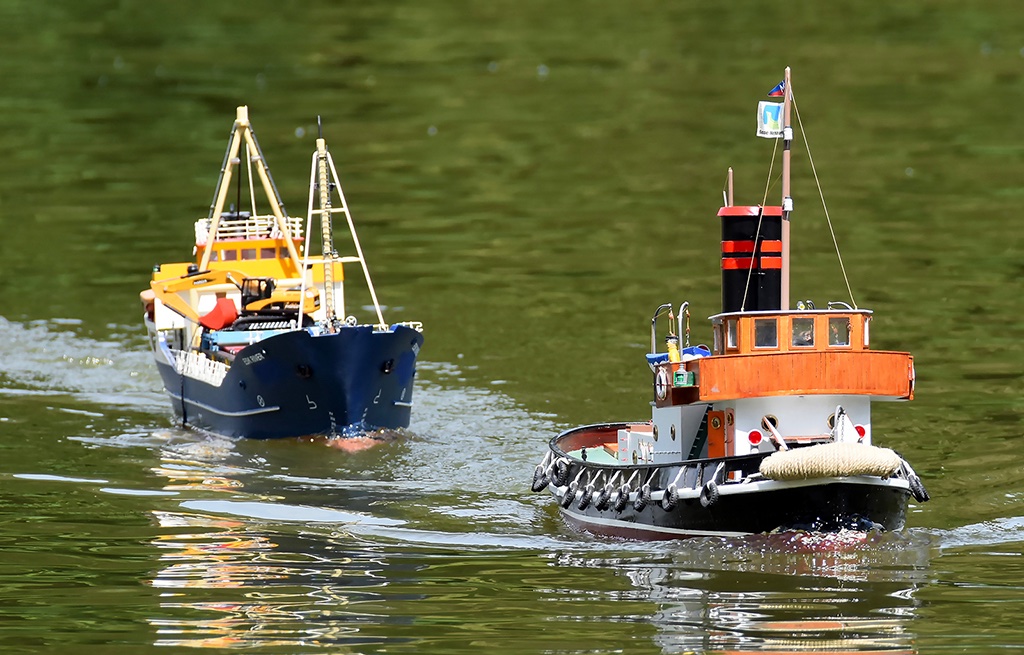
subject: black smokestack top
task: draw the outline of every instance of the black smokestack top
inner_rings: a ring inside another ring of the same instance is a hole
[[[722,222],[722,312],[781,310],[782,258],[782,212],[779,206],[726,206],[717,213]]]

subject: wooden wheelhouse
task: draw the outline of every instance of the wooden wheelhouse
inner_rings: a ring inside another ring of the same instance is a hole
[[[869,349],[869,326],[871,311],[845,309],[778,312],[744,312],[724,313],[711,317],[714,333],[713,356],[675,363],[663,363],[674,381],[678,370],[692,372],[693,386],[673,387],[665,398],[655,397],[658,406],[686,403],[784,395],[846,394],[871,396],[880,399],[912,399],[914,390],[913,356],[904,352],[874,351]]]

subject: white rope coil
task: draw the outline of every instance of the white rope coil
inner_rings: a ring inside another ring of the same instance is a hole
[[[763,460],[759,468],[761,474],[772,480],[801,480],[828,477],[842,477],[858,475],[870,475],[888,478],[900,468],[901,458],[890,449],[855,443],[834,442],[824,444],[776,452]]]

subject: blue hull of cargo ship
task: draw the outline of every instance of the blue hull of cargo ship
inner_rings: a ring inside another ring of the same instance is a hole
[[[185,425],[229,436],[262,439],[322,435],[351,435],[371,430],[405,428],[410,422],[416,359],[424,338],[420,332],[405,325],[393,325],[386,331],[377,331],[371,326],[342,326],[337,333],[312,335],[304,329],[284,332],[252,344],[236,353],[222,380],[212,380],[207,376],[179,372],[175,352],[159,335],[153,335],[153,347],[158,367],[176,414]]]

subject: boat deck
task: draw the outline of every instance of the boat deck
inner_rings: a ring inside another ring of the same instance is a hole
[[[603,444],[602,448],[580,448],[566,453],[570,458],[591,463],[607,465],[622,464],[617,458],[617,444],[614,442]]]

